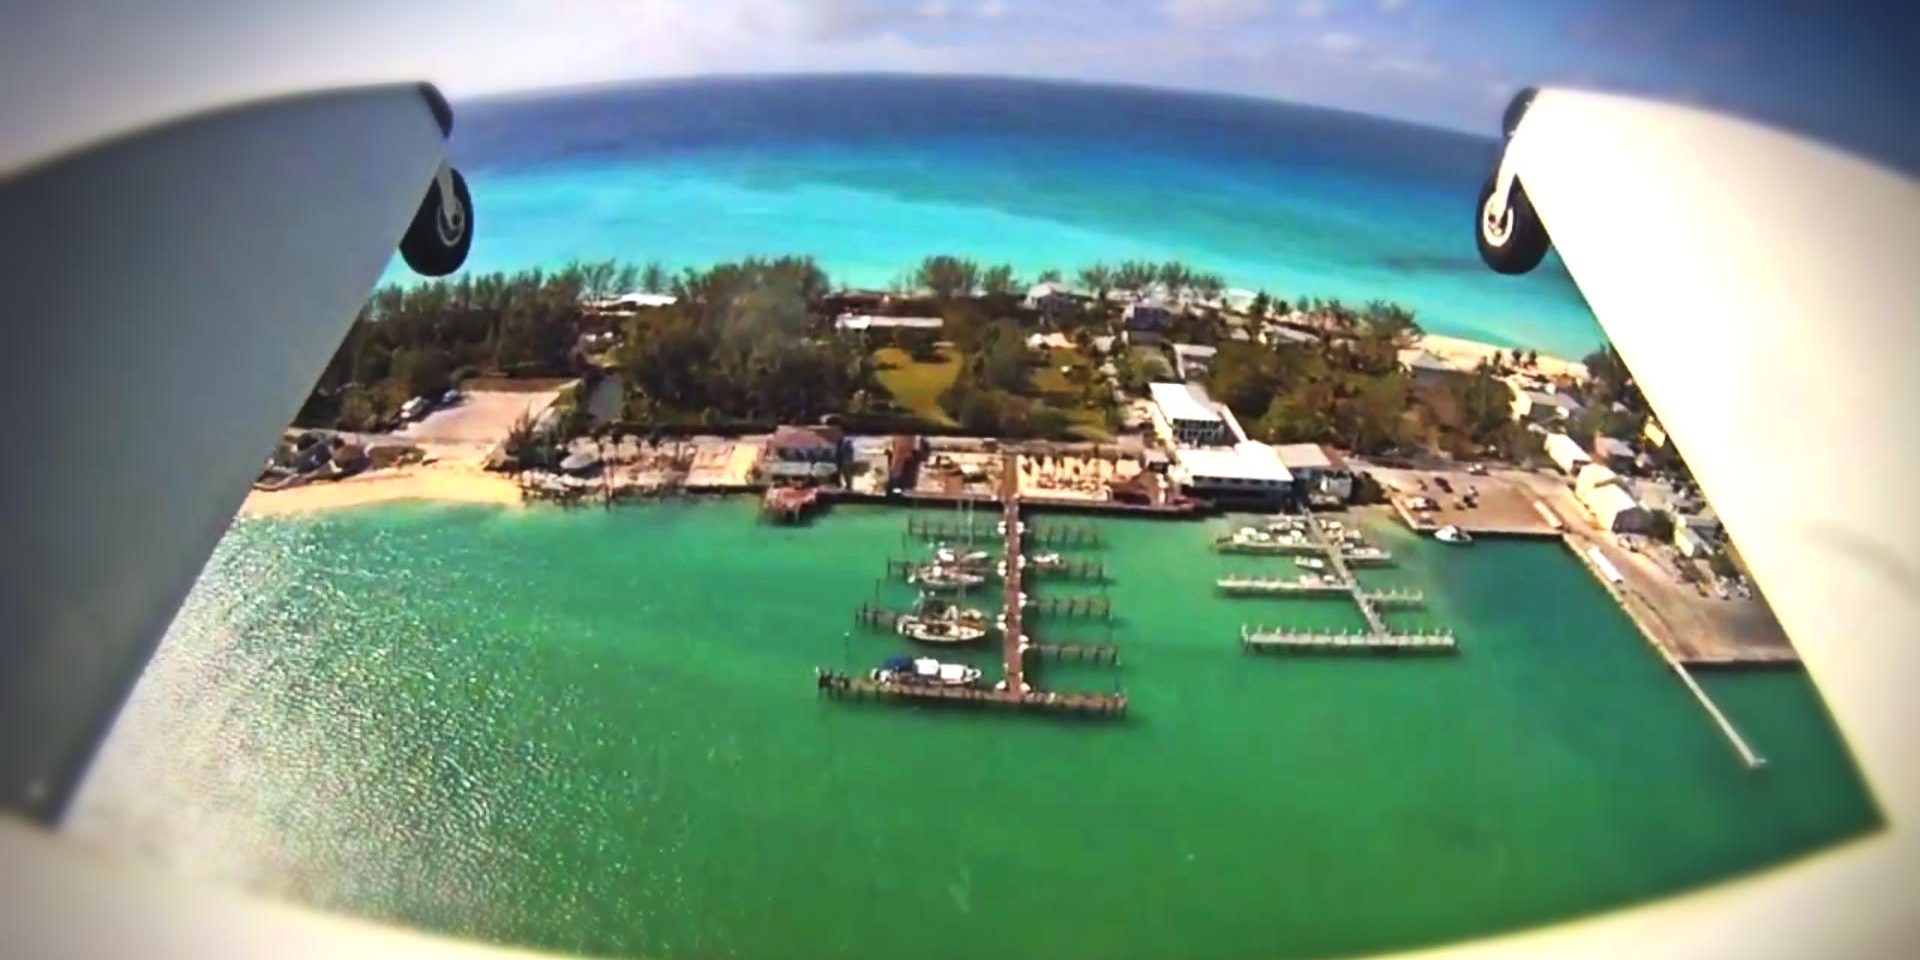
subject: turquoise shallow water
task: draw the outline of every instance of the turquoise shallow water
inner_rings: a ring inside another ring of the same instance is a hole
[[[811,686],[814,665],[865,667],[902,648],[897,639],[847,629],[860,600],[907,601],[904,586],[875,584],[887,556],[903,553],[904,511],[841,506],[809,528],[765,528],[746,499],[591,512],[413,506],[240,523],[224,542],[109,740],[67,826],[78,837],[198,875],[428,929],[565,951],[670,957],[1193,957],[1306,956],[1416,945],[1555,920],[1664,894],[1769,864],[1872,829],[1878,819],[1809,682],[1799,673],[1712,676],[1708,682],[1772,766],[1752,775],[1579,565],[1554,545],[1486,541],[1462,551],[1379,529],[1403,564],[1368,579],[1426,589],[1433,608],[1400,620],[1456,628],[1464,651],[1451,659],[1333,660],[1243,655],[1235,639],[1242,621],[1357,626],[1357,616],[1335,601],[1217,600],[1210,583],[1222,570],[1276,570],[1282,561],[1218,557],[1206,544],[1226,524],[1098,520],[1123,665],[1041,667],[1046,686],[1129,692],[1133,713],[1117,724],[825,702]],[[1107,641],[1105,628],[1039,622],[1042,638]]]
[[[461,104],[452,149],[473,187],[479,226],[468,270],[513,270],[609,257],[695,267],[749,255],[811,253],[843,284],[885,286],[928,254],[949,253],[1014,264],[1023,276],[1125,258],[1178,259],[1284,298],[1396,299],[1413,308],[1430,331],[1580,357],[1601,342],[1596,322],[1556,259],[1523,279],[1495,276],[1480,263],[1472,239],[1473,202],[1498,153],[1494,140],[1273,102],[1135,89],[1009,81],[884,77],[813,78],[687,82]],[[396,261],[388,279],[408,276]]]

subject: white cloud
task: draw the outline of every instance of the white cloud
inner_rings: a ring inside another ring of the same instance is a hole
[[[1265,12],[1267,0],[1163,0],[1159,8],[1168,20],[1182,27],[1195,28],[1215,26],[1243,21],[1257,16]]]
[[[1306,19],[1321,19],[1330,11],[1330,5],[1328,0],[1299,0],[1292,6],[1292,11],[1296,16]]]
[[[1327,54],[1337,57],[1343,57],[1357,50],[1361,45],[1359,38],[1347,33],[1336,31],[1330,31],[1320,35],[1316,41],[1316,45]]]
[[[1407,4],[1407,0],[1377,0],[1376,6],[1381,12],[1388,13],[1395,13],[1405,8]]]
[[[976,15],[983,19],[996,20],[1004,16],[1008,11],[1006,0],[982,0],[975,9]]]
[[[928,19],[937,20],[946,18],[952,10],[949,0],[926,0],[919,7],[920,15]]]

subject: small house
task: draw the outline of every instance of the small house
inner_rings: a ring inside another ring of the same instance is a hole
[[[1166,307],[1157,301],[1145,300],[1133,300],[1122,309],[1122,335],[1124,342],[1130,345],[1148,345],[1160,343],[1171,322],[1171,316]]]
[[[761,471],[769,480],[823,482],[834,478],[839,472],[839,438],[837,429],[781,426],[771,436],[766,444],[760,466]]]

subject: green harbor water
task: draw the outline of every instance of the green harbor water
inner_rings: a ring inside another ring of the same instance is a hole
[[[851,628],[861,600],[908,603],[905,585],[879,583],[887,556],[906,556],[905,510],[840,506],[807,528],[764,527],[748,499],[590,511],[408,506],[239,523],[224,541],[112,734],[66,825],[75,836],[188,874],[430,930],[567,952],[646,957],[1296,957],[1408,947],[1539,924],[1651,898],[1784,860],[1875,828],[1879,817],[1807,677],[1795,672],[1709,675],[1705,682],[1771,766],[1752,774],[1579,564],[1554,544],[1488,541],[1453,549],[1381,525],[1368,528],[1401,562],[1362,579],[1425,590],[1429,607],[1393,623],[1453,627],[1463,648],[1452,658],[1338,659],[1248,655],[1237,644],[1242,622],[1358,628],[1360,616],[1343,600],[1218,599],[1211,580],[1226,571],[1291,574],[1288,559],[1217,556],[1208,540],[1231,523],[1037,517],[1034,521],[1097,525],[1106,544],[1077,554],[1106,563],[1121,665],[1041,664],[1035,679],[1049,688],[1128,692],[1132,712],[1119,723],[834,702],[815,694],[814,666],[866,668],[905,648],[900,639]],[[1049,641],[1109,642],[1108,627],[1037,619],[1029,632]],[[1061,595],[1104,588],[1042,581],[1032,592]],[[992,650],[965,655],[994,674]]]

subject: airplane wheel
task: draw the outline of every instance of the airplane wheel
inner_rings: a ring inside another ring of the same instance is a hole
[[[1482,260],[1496,272],[1512,275],[1525,274],[1539,265],[1551,243],[1544,226],[1528,199],[1521,183],[1516,179],[1508,193],[1508,201],[1504,209],[1493,209],[1490,205],[1495,189],[1495,180],[1490,176],[1482,188],[1476,208],[1476,241]]]
[[[423,200],[399,245],[400,254],[410,268],[422,276],[437,277],[452,273],[464,264],[471,246],[474,227],[474,212],[468,188],[462,175],[450,167],[447,172],[451,180],[456,203],[453,208],[446,208],[437,182],[429,185]]]

